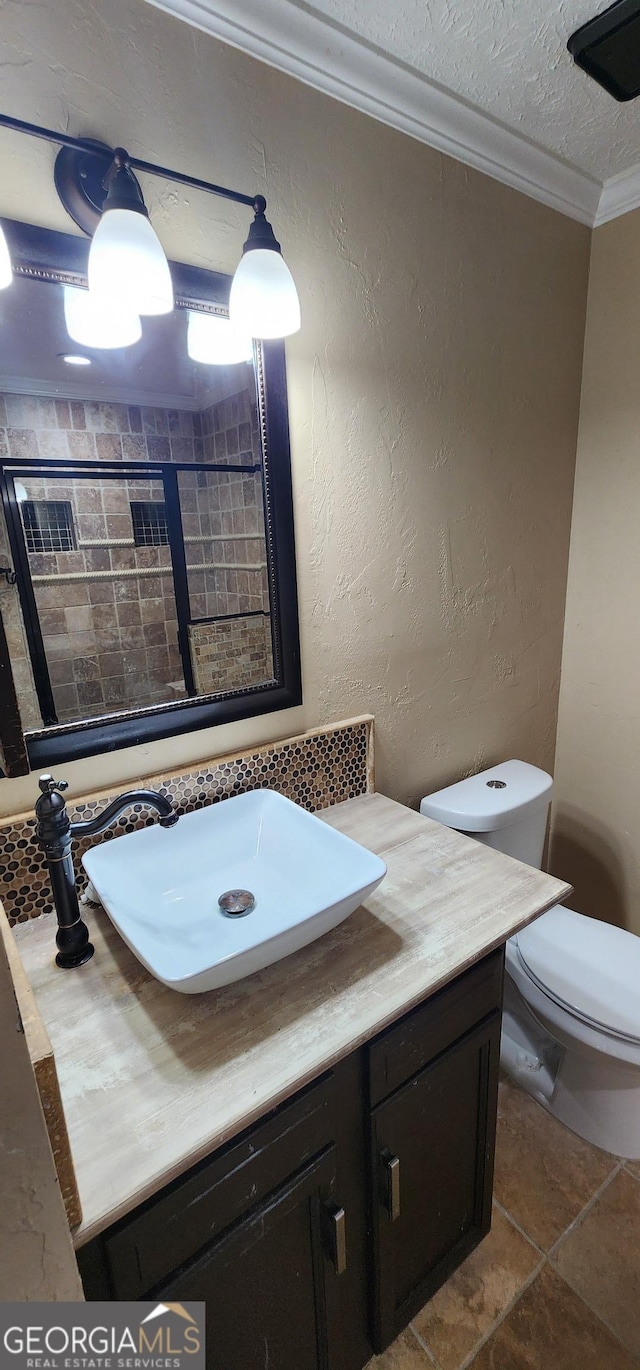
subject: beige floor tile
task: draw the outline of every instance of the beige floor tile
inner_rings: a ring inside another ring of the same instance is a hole
[[[558,1275],[546,1266],[471,1362],[470,1370],[638,1370],[638,1360],[626,1350]]]
[[[364,1370],[433,1370],[432,1362],[408,1329],[398,1337],[386,1351],[368,1362]]]
[[[543,1250],[548,1251],[576,1218],[616,1165],[614,1159],[576,1136],[550,1115],[527,1093],[509,1080],[503,1080],[500,1086],[497,1145],[494,1190],[495,1197],[523,1229]]]
[[[640,1179],[640,1161],[625,1161],[625,1167],[629,1173]]]
[[[515,1297],[540,1261],[539,1253],[498,1210],[494,1210],[491,1232],[413,1321],[414,1327],[436,1358],[442,1370],[456,1370],[471,1353]]]
[[[622,1169],[573,1233],[564,1240],[554,1258],[554,1266],[598,1316],[604,1319],[627,1348],[640,1358],[640,1184]]]

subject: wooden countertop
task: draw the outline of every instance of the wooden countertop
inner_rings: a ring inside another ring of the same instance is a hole
[[[88,918],[96,956],[79,971],[61,972],[53,964],[55,920],[51,914],[16,927],[16,941],[53,1045],[84,1217],[74,1237],[78,1247],[463,971],[552,904],[567,898],[572,887],[435,823],[380,795],[367,795],[322,811],[318,816],[384,857],[389,873],[373,896],[340,926],[304,950],[239,983],[205,995],[189,996],[171,991],[150,976],[115,933],[105,913],[90,911]]]

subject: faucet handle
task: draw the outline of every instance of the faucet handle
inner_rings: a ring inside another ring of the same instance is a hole
[[[39,788],[43,794],[51,794],[56,791],[63,792],[68,789],[68,782],[62,780],[57,783],[50,774],[44,774],[39,779]]]

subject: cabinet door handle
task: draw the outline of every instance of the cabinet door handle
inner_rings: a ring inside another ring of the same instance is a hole
[[[391,1221],[396,1221],[400,1214],[400,1158],[385,1151],[382,1158],[386,1174],[386,1185],[387,1189],[386,1204]]]
[[[337,1275],[343,1274],[347,1266],[346,1227],[346,1216],[344,1207],[339,1207],[334,1210],[331,1215],[333,1234],[334,1253],[333,1258]]]

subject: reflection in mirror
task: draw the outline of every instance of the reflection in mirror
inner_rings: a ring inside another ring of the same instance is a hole
[[[0,433],[7,526],[0,531],[0,558],[15,565],[17,586],[2,586],[0,600],[25,729],[34,731],[246,689],[274,681],[272,623],[265,530],[264,465],[254,364],[205,365],[188,358],[186,309],[143,321],[141,340],[125,348],[95,351],[71,342],[65,328],[63,284],[20,278],[2,297],[2,346],[0,362]]]

